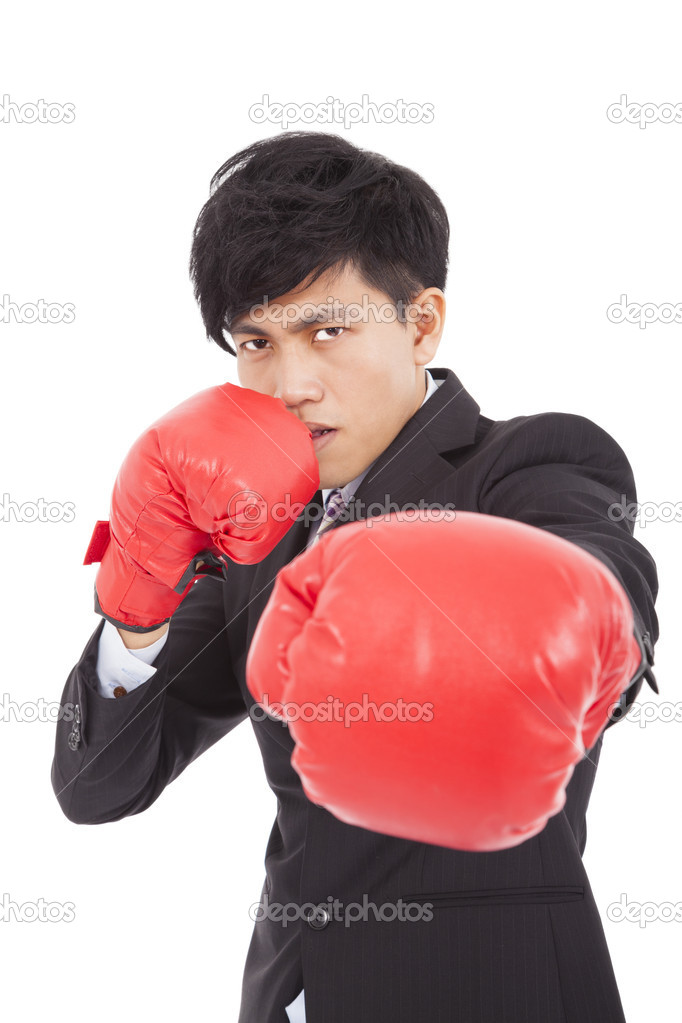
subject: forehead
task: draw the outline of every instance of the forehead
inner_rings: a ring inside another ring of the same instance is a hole
[[[361,304],[363,296],[375,302],[387,298],[369,286],[354,267],[348,265],[340,271],[333,269],[326,272],[312,284],[307,283],[309,278],[287,293],[279,296],[265,296],[265,300],[258,303],[235,318],[230,328],[230,333],[243,333],[247,327],[251,330],[267,322],[284,326],[299,323],[303,326],[316,322],[327,322],[332,319],[343,320],[344,316],[342,307]]]

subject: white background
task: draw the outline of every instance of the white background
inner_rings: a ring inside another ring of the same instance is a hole
[[[55,701],[98,620],[91,607],[95,568],[80,564],[95,520],[107,517],[112,482],[129,445],[150,422],[193,392],[236,377],[235,360],[206,340],[187,274],[191,231],[215,169],[238,149],[281,128],[249,120],[249,108],[267,93],[272,102],[407,101],[435,105],[432,123],[322,126],[419,171],[437,189],[450,215],[452,237],[446,332],[434,365],[452,367],[488,417],[499,419],[542,411],[579,412],[600,424],[623,446],[634,468],[640,502],[679,502],[680,324],[612,324],[605,311],[623,293],[636,302],[682,302],[680,175],[682,124],[612,124],[605,111],[625,93],[632,102],[680,103],[680,11],[669,4],[467,4],[446,23],[436,6],[309,5],[45,4],[28,2],[3,13],[0,91],[19,105],[40,99],[76,105],[73,124],[0,123],[0,293],[17,302],[74,302],[73,324],[1,323],[3,490],[12,500],[74,502],[73,522],[1,522],[4,702]],[[0,891],[19,903],[39,900],[75,903],[73,923],[0,923],[4,1010],[11,1019],[185,1020],[235,1021],[251,924],[248,909],[260,896],[264,850],[275,807],[248,722],[193,764],[145,814],[98,827],[74,826],[63,817],[49,785],[54,725],[15,720],[3,710],[0,747],[4,836],[0,858]],[[678,1023],[682,922],[609,922],[606,908],[620,899],[680,903],[680,723],[623,723],[607,734],[590,810],[585,861],[604,923],[628,1023]],[[679,702],[680,523],[659,521],[635,532],[657,560],[661,589],[656,665],[662,701]]]

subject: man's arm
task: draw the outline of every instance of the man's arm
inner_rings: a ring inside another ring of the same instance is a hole
[[[169,411],[144,431],[128,452],[114,483],[109,520],[96,523],[83,563],[100,563],[95,582],[95,610],[116,627],[123,642],[135,647],[134,633],[158,635],[171,619],[168,637],[155,661],[153,676],[140,665],[121,664],[131,675],[137,687],[115,686],[104,696],[96,670],[103,626],[98,626],[66,683],[52,771],[53,787],[64,813],[74,822],[101,823],[144,811],[187,765],[247,716],[228,650],[222,583],[231,564],[257,564],[273,550],[292,524],[273,511],[283,497],[306,503],[318,488],[319,472],[310,430],[287,411],[282,400],[228,383],[201,391]]]
[[[652,651],[660,633],[654,606],[658,590],[658,580],[654,560],[640,542],[633,537],[634,523],[623,511],[623,506],[637,501],[634,477],[625,453],[606,431],[582,416],[559,413],[544,413],[510,421],[505,427],[509,434],[503,450],[491,469],[480,494],[479,507],[482,512],[517,520],[546,530],[579,546],[600,560],[618,579],[631,603],[637,631]],[[633,702],[642,685],[642,677],[627,695],[627,706]]]
[[[195,583],[171,619],[166,643],[155,661],[156,672],[153,677],[122,697],[110,700],[100,694],[96,669],[99,640],[104,622],[100,622],[67,680],[61,702],[65,714],[58,723],[51,781],[62,810],[72,822],[96,824],[117,820],[147,809],[188,764],[248,716],[232,668],[224,614],[223,585],[230,585],[212,577],[203,577]]]

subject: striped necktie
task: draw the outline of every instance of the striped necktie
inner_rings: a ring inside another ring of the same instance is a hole
[[[331,527],[346,506],[341,489],[337,488],[330,491],[326,502],[325,511],[316,534],[310,546],[314,545],[325,530]]]

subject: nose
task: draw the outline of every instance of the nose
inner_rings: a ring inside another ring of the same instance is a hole
[[[276,384],[274,396],[281,399],[290,410],[307,401],[316,402],[322,397],[323,391],[319,378],[315,373],[305,354],[293,346],[287,351],[283,345],[276,371]]]

